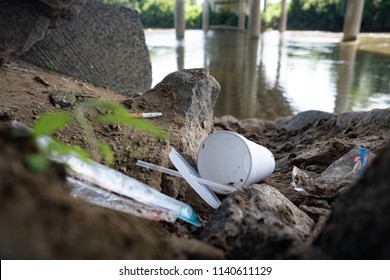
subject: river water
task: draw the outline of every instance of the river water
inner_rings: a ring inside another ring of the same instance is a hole
[[[204,32],[200,30],[186,30],[185,39],[180,41],[176,40],[174,30],[147,30],[145,34],[152,64],[153,78],[153,86],[170,73],[179,69],[200,68],[207,68],[221,85],[221,91],[216,103],[214,112],[214,116],[232,115],[239,119],[252,117],[271,120],[291,115],[305,110],[319,110],[338,113],[390,107],[390,56],[374,52],[361,50],[356,44],[340,44],[341,34],[320,32],[288,32],[281,37],[277,31],[269,31],[262,34],[259,40],[248,39],[243,32],[221,30]],[[383,48],[390,48],[390,36],[385,37],[378,41],[374,40],[369,42]]]

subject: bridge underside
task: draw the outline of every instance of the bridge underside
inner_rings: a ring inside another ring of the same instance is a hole
[[[216,26],[209,26],[209,7],[216,12],[224,10],[236,13],[238,17],[238,26],[236,27],[218,26],[218,28],[227,28],[236,30],[247,31],[250,37],[254,38],[258,38],[260,34],[260,26],[261,22],[260,17],[260,0],[204,0],[203,7],[202,28],[205,31]],[[351,41],[356,40],[357,36],[360,31],[362,17],[364,5],[364,0],[348,0],[346,9],[343,28],[344,36],[343,41]],[[180,39],[184,38],[185,26],[184,8],[185,0],[176,0],[175,11],[175,19],[176,37]],[[281,15],[280,19],[279,30],[281,33],[285,31],[287,24],[287,0],[281,0]],[[249,14],[248,26],[246,26],[245,19],[247,14]]]

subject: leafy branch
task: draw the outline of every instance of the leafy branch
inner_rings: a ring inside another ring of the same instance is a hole
[[[125,125],[147,133],[159,139],[164,139],[168,138],[168,133],[163,129],[146,120],[131,118],[127,109],[122,105],[116,102],[96,100],[92,100],[80,104],[75,107],[74,113],[62,112],[56,112],[46,113],[40,116],[34,124],[32,134],[35,139],[48,136],[52,138],[47,146],[38,154],[29,155],[26,160],[27,164],[32,170],[41,171],[47,169],[47,158],[51,153],[55,153],[59,155],[65,155],[73,153],[78,155],[82,160],[89,160],[90,154],[79,146],[63,143],[54,137],[53,134],[64,128],[74,119],[83,130],[92,147],[98,149],[103,159],[107,164],[112,165],[115,160],[114,154],[111,148],[107,142],[103,140],[98,140],[95,135],[93,128],[93,124],[99,123],[106,124],[110,124]],[[107,111],[108,113],[95,117],[90,120],[86,118],[85,113],[93,109],[101,109]]]

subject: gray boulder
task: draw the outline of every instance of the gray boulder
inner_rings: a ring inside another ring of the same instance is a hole
[[[80,12],[85,0],[39,0],[35,1],[23,0],[14,0],[12,1],[1,1],[0,16],[0,64],[4,63],[11,56],[18,56],[26,51],[37,41],[42,39],[50,30],[71,19]]]
[[[176,148],[193,159],[196,159],[197,154],[200,144],[212,130],[213,126],[213,111],[215,103],[220,91],[220,86],[213,76],[210,75],[208,69],[190,69],[177,71],[172,73],[167,76],[151,90],[134,100],[147,100],[149,104],[150,110],[160,110],[166,117],[171,119],[167,124],[169,125],[170,139],[176,142]]]
[[[335,116],[334,114],[316,110],[309,110],[300,113],[286,120],[281,120],[276,123],[288,131],[294,131],[309,127],[322,120],[328,120]]]
[[[108,88],[124,95],[132,96],[142,93],[151,87],[152,79],[151,64],[148,51],[145,42],[144,32],[137,12],[127,8],[104,4],[99,1],[88,0],[78,16],[72,21],[51,32],[42,40],[38,42],[27,52],[21,58],[35,65],[67,75],[83,79],[98,86]]]
[[[260,185],[254,185],[239,190],[224,200],[219,209],[217,209],[209,221],[201,235],[201,239],[212,245],[225,251],[228,258],[233,259],[283,259],[297,246],[308,238],[314,225],[314,221],[310,218],[277,190],[269,185],[262,184]]]

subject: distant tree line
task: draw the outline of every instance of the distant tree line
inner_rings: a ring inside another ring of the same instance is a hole
[[[145,29],[146,28],[174,28],[174,18],[175,0],[103,0],[103,2],[111,4],[116,4],[134,9],[140,14],[140,19]],[[196,4],[196,0],[186,0],[185,4],[185,8],[186,28],[197,28],[195,29],[202,28],[202,7]]]
[[[347,0],[291,0],[289,4],[288,13],[288,29],[295,30],[319,30],[339,32],[342,31]],[[141,22],[145,28],[174,28],[174,12],[175,0],[103,0],[104,2],[112,4],[117,4],[137,10],[140,15]],[[390,32],[390,0],[366,0],[361,28],[363,32]],[[202,28],[202,7],[196,4],[196,0],[186,0],[186,28],[198,29]],[[262,13],[262,25],[263,29],[270,28],[277,29],[278,27],[281,7],[280,3],[272,3],[267,1],[267,7]],[[209,23],[212,25],[224,24],[225,25],[237,26],[238,20],[237,15],[229,11],[214,12],[209,10]]]
[[[291,0],[288,12],[288,29],[299,30],[316,30],[333,31],[338,32],[342,31],[347,0]],[[362,32],[390,32],[390,0],[366,0],[365,3],[361,29]]]

